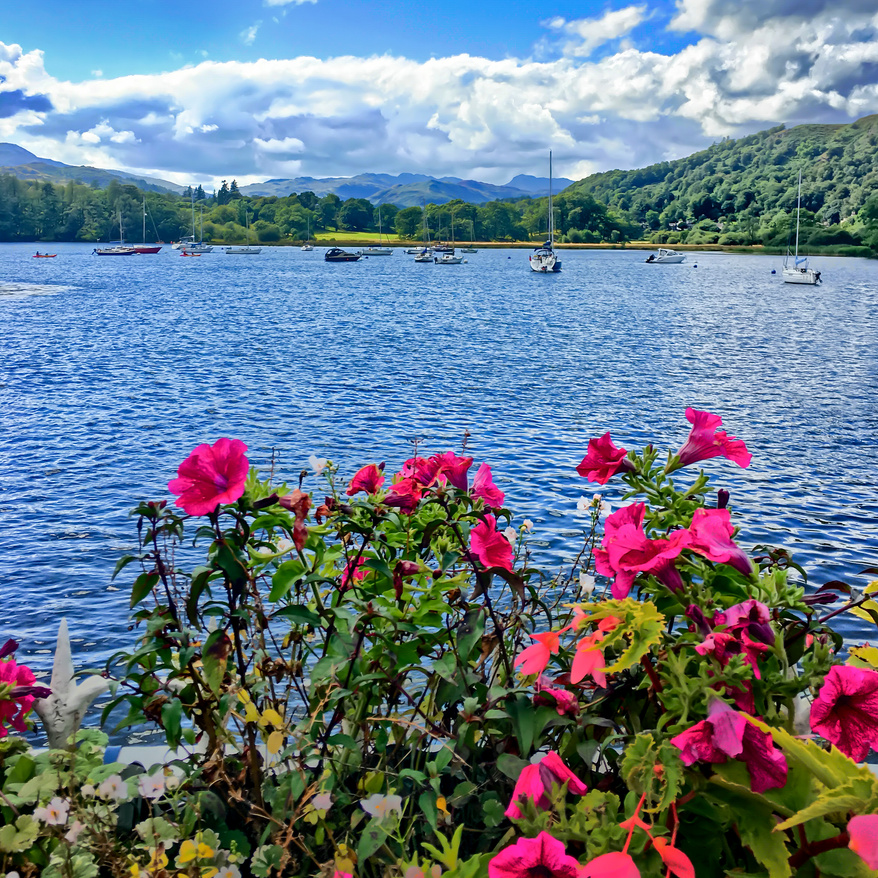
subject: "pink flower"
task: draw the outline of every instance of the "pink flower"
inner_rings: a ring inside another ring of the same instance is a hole
[[[602,437],[589,439],[587,454],[576,468],[578,474],[590,481],[603,485],[607,483],[612,476],[620,472],[634,470],[634,466],[626,457],[627,451],[623,448],[617,448],[613,443],[610,437],[610,432],[606,432]]]
[[[756,679],[761,679],[758,661],[762,654],[769,651],[770,647],[766,644],[753,641],[746,632],[740,632],[740,638],[729,632],[714,631],[700,644],[696,645],[695,650],[701,655],[713,655],[720,663],[724,667],[734,655],[744,654],[748,662],[751,666]]]
[[[744,762],[750,774],[752,791],[759,793],[785,786],[788,770],[786,760],[781,752],[774,747],[771,735],[758,729],[743,716],[719,699],[713,699],[708,711],[708,718],[673,738],[670,742],[681,750],[681,760],[688,766],[698,761],[723,764],[730,757]]]
[[[441,467],[441,463],[436,456],[428,459],[418,457],[412,458],[406,461],[398,474],[405,479],[413,479],[423,487],[428,487],[434,482]]]
[[[347,496],[353,496],[359,492],[363,491],[368,494],[375,494],[382,486],[385,478],[380,468],[374,464],[370,464],[361,468],[353,477],[347,490]]]
[[[611,852],[599,856],[587,863],[581,873],[580,878],[640,878],[641,874],[631,856],[626,853],[618,852]]]
[[[576,859],[566,854],[563,843],[554,838],[543,830],[535,839],[519,838],[515,844],[504,849],[488,862],[488,878],[547,878],[580,878],[580,867]]]
[[[598,645],[605,635],[601,630],[590,635],[583,637],[577,644],[572,663],[570,678],[572,683],[578,683],[587,676],[591,676],[597,686],[606,688],[606,677],[603,669],[607,665],[602,652]]]
[[[810,719],[811,729],[833,744],[843,753],[858,763],[865,759],[870,749],[878,750],[878,672],[846,665],[832,667],[824,679],[824,683],[811,708]]]
[[[487,462],[480,465],[473,481],[472,496],[483,499],[487,505],[495,507],[501,507],[506,496],[493,484],[491,469]]]
[[[686,442],[677,453],[678,462],[670,468],[668,472],[695,462],[723,456],[745,468],[749,466],[752,456],[747,450],[744,442],[733,437],[727,436],[726,432],[716,430],[722,423],[721,417],[710,413],[696,410],[690,407],[686,409],[685,415],[688,421],[693,425]]]
[[[491,515],[487,515],[483,520],[470,531],[470,547],[478,559],[486,568],[498,567],[512,571],[513,549],[508,539],[496,529],[496,519]]]
[[[727,564],[738,570],[746,576],[750,576],[753,571],[753,565],[747,554],[730,539],[735,531],[730,522],[730,513],[728,509],[712,509],[700,508],[695,511],[689,530],[690,538],[688,548],[712,561]]]
[[[457,457],[453,452],[449,451],[438,455],[434,458],[439,464],[438,478],[445,476],[452,485],[462,491],[466,491],[468,486],[467,481],[467,473],[473,462],[473,457]]]
[[[187,514],[199,516],[213,512],[218,504],[233,503],[243,495],[249,468],[249,463],[245,455],[248,446],[236,439],[221,438],[212,446],[205,444],[199,445],[178,468],[178,477],[168,483],[169,492],[179,495],[176,502]]]
[[[652,840],[655,848],[659,853],[664,864],[671,873],[679,878],[695,878],[695,872],[693,864],[686,854],[674,846],[665,837],[658,837]]]
[[[27,667],[16,663],[10,652],[6,654],[10,657],[0,661],[0,688],[7,686],[11,687],[6,696],[0,700],[0,739],[8,734],[8,726],[20,732],[26,731],[25,718],[30,711],[36,695],[41,697],[37,688],[32,685],[36,682],[33,672]],[[41,690],[48,694],[51,690]]]
[[[775,640],[775,633],[770,624],[771,617],[769,607],[753,598],[730,607],[725,611],[715,614],[712,623],[716,626],[725,625],[729,631],[745,630],[749,635],[760,642],[771,645]]]
[[[544,671],[552,654],[557,653],[560,640],[560,632],[544,632],[546,633],[531,634],[530,637],[537,642],[529,647],[525,648],[516,658],[513,663],[515,667],[521,666],[521,672],[525,675],[539,674]]]
[[[868,815],[858,815],[852,818],[849,822],[847,830],[850,837],[849,848],[860,856],[870,869],[878,870],[878,813]]]
[[[533,700],[535,705],[542,706],[554,706],[559,716],[569,715],[576,717],[579,712],[579,703],[575,694],[567,690],[546,685],[542,676],[538,681],[538,687]]]
[[[549,751],[539,763],[526,766],[516,783],[509,806],[504,813],[508,817],[517,819],[522,816],[519,806],[525,798],[529,798],[542,810],[548,810],[551,806],[549,796],[554,786],[561,787],[566,783],[568,792],[578,795],[584,795],[587,791],[587,787],[565,764],[556,751]]]
[[[386,505],[399,508],[401,512],[411,513],[417,505],[423,493],[423,486],[413,477],[407,477],[392,484],[384,499]]]

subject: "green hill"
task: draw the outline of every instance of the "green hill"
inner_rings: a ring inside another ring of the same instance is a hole
[[[797,179],[801,169],[803,222],[825,238],[829,227],[837,239],[821,243],[853,243],[867,201],[878,189],[878,115],[870,115],[848,125],[802,125],[787,129],[782,126],[735,140],[727,139],[691,156],[630,171],[613,170],[589,176],[564,190],[564,194],[587,194],[655,233],[652,240],[661,240],[663,232],[676,233],[681,226],[690,233],[679,237],[689,243],[749,243],[753,241],[778,245],[788,232],[789,216],[796,209]],[[693,231],[706,233],[700,236],[714,241],[689,240]]]

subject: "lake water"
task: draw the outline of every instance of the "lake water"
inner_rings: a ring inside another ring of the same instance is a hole
[[[569,563],[580,546],[576,501],[595,492],[574,470],[591,438],[610,429],[617,446],[679,448],[688,433],[687,405],[721,414],[728,432],[746,441],[754,460],[746,471],[720,458],[705,465],[730,491],[744,547],[768,542],[788,548],[809,571],[813,584],[841,578],[860,588],[872,578],[859,571],[878,562],[878,263],[826,257],[814,261],[826,280],[819,288],[782,284],[778,257],[698,253],[676,266],[646,265],[644,253],[622,250],[565,252],[563,273],[539,276],[528,269],[527,250],[480,251],[458,266],[418,265],[400,251],[350,264],[325,264],[322,250],[264,249],[259,256],[206,255],[187,259],[167,247],[155,257],[94,257],[91,245],[56,245],[57,259],[33,259],[34,246],[4,245],[0,249],[0,640],[21,639],[20,655],[43,673],[50,667],[59,618],[68,617],[77,665],[96,665],[129,643],[127,577],[109,582],[118,557],[135,547],[134,521],[127,514],[138,499],[162,499],[179,463],[195,445],[229,435],[245,441],[253,464],[266,468],[274,448],[282,475],[294,481],[311,454],[332,459],[349,475],[366,462],[386,460],[391,473],[409,454],[416,438],[424,451],[458,449],[467,430],[469,454],[490,464],[511,508],[536,523],[532,544],[538,563],[551,572]],[[844,630],[853,640],[869,637],[866,627],[848,623]],[[305,489],[319,489],[312,475]]]

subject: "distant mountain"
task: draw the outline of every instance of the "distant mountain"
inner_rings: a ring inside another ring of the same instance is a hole
[[[94,184],[103,189],[114,179],[125,184],[133,184],[146,191],[182,193],[185,188],[171,182],[118,170],[108,170],[85,166],[70,166],[57,161],[41,158],[21,147],[11,143],[0,143],[0,174],[10,175],[25,180],[63,184],[71,180],[88,185]]]
[[[514,188],[539,196],[546,195],[548,191],[549,182],[549,178],[545,177],[536,177],[529,175],[520,174],[515,177],[506,184],[507,187]],[[566,178],[553,177],[552,183],[553,191],[558,192],[575,182],[573,180]]]
[[[416,206],[426,203],[442,204],[457,199],[476,204],[495,200],[529,198],[536,194],[546,194],[548,190],[548,178],[537,178],[520,175],[514,179],[524,181],[524,186],[501,186],[453,177],[434,178],[426,175],[406,173],[396,176],[385,174],[363,174],[351,177],[274,179],[240,187],[240,193],[249,196],[282,196],[309,191],[320,197],[333,193],[343,200],[350,198],[363,198],[374,204],[390,203],[400,207]],[[572,181],[564,179],[556,182],[559,187],[569,185]]]

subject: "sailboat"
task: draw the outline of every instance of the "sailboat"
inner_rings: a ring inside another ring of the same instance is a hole
[[[246,246],[230,246],[225,248],[225,253],[228,255],[261,254],[261,247],[250,245],[250,238],[249,213],[245,213],[247,230],[247,238],[248,242]]]
[[[552,197],[552,150],[549,154],[549,187],[548,210],[548,240],[541,246],[535,249],[529,258],[530,266],[533,271],[545,273],[550,272],[557,272],[561,270],[561,261],[554,252],[554,231]]]
[[[307,219],[307,237],[305,242],[302,246],[300,250],[308,252],[315,250],[313,246],[310,242],[310,215],[305,219]]]
[[[430,250],[429,245],[430,238],[429,233],[429,229],[427,217],[426,206],[422,204],[424,233],[424,243],[423,247],[415,251],[417,255],[415,255],[414,261],[420,263],[433,263],[433,255]]]
[[[454,214],[452,209],[451,216],[451,238],[452,238],[450,250],[439,252],[434,255],[434,262],[437,264],[459,264],[464,261],[464,257],[460,255],[455,255],[454,250]]]
[[[131,245],[137,254],[155,254],[161,251],[161,245],[147,245],[145,240],[146,232],[146,217],[147,213],[145,195],[143,198],[143,217],[142,240],[142,244],[135,244]]]
[[[94,254],[102,256],[125,256],[136,255],[136,250],[132,247],[124,245],[124,234],[122,226],[122,218],[121,211],[119,208],[118,213],[118,218],[120,233],[120,240],[118,244],[113,246],[97,248],[93,249]]]
[[[788,247],[784,260],[782,278],[785,283],[816,285],[820,281],[821,273],[808,267],[808,257],[799,258],[798,254],[801,199],[801,186],[802,174],[800,168],[798,178],[798,189],[796,223],[795,247],[792,264],[790,264],[790,255]]]
[[[391,247],[383,246],[383,235],[381,215],[381,209],[379,204],[378,210],[379,232],[379,246],[372,246],[360,249],[358,252],[360,256],[372,256],[376,255],[387,256],[392,255],[393,251]]]
[[[214,248],[203,243],[203,204],[201,207],[201,226],[200,237],[196,242],[195,233],[195,224],[194,195],[192,195],[192,236],[185,238],[174,245],[174,249],[179,249],[191,254],[211,253]]]
[[[466,253],[474,253],[478,252],[476,248],[473,245],[475,241],[474,226],[474,221],[470,219],[471,231],[471,237],[470,246],[461,248],[461,252]]]

